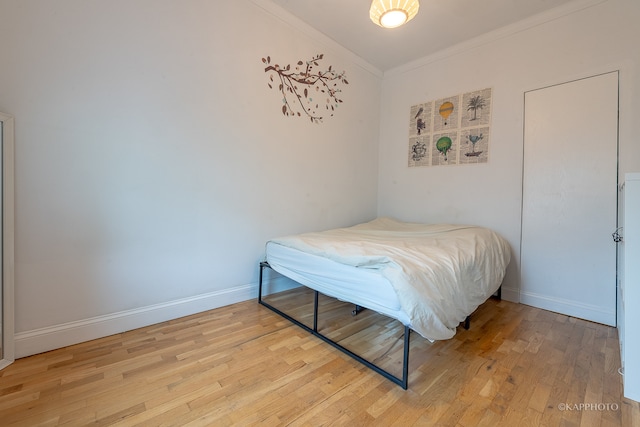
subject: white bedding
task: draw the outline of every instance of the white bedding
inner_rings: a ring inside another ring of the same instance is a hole
[[[432,340],[448,339],[454,336],[458,324],[462,321],[499,288],[510,260],[510,249],[507,241],[490,229],[472,226],[440,224],[434,225],[406,223],[389,218],[381,218],[351,227],[284,237],[270,240],[267,245],[280,245],[337,263],[378,274],[390,283],[397,297],[402,314],[393,316],[426,338]],[[351,299],[346,295],[344,299],[374,309],[363,302]]]
[[[399,320],[404,324],[410,326],[410,319],[403,311],[395,291],[387,279],[381,275],[379,270],[354,267],[346,264],[338,263],[330,259],[305,252],[269,241],[266,246],[266,259],[272,269],[297,282],[322,293],[340,300],[357,304]]]

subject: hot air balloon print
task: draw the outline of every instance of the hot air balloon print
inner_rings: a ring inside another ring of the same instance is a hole
[[[439,109],[439,113],[442,117],[444,120],[444,125],[447,125],[447,121],[449,117],[453,112],[454,108],[454,104],[451,102],[446,102],[442,103]]]
[[[452,142],[451,138],[445,136],[440,138],[439,138],[437,142],[436,143],[436,149],[444,155],[444,160],[447,161],[447,154],[449,150],[450,150],[452,146]]]

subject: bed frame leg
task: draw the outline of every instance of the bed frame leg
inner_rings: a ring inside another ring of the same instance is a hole
[[[408,377],[409,359],[409,355],[410,339],[411,329],[405,325],[404,328],[405,329],[404,334],[404,344],[403,365],[402,381],[399,385],[406,391],[408,387]]]
[[[263,279],[263,269],[271,266],[265,261],[263,261],[259,263],[259,285],[258,302],[262,304],[262,299]]]
[[[465,318],[463,326],[465,330],[469,330],[470,328],[470,319],[471,315],[470,315]],[[499,300],[501,300],[502,288],[502,286],[500,286],[496,292],[495,297],[496,298]]]
[[[366,308],[359,305],[355,305],[355,307],[351,314],[353,315],[351,316],[355,316],[365,309]]]
[[[313,326],[313,330],[316,334],[318,331],[318,308],[319,292],[316,290],[314,290],[314,305]]]

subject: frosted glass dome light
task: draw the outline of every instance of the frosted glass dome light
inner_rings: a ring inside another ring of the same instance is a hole
[[[418,0],[373,0],[370,9],[370,19],[376,24],[385,28],[393,28],[401,26],[413,18],[417,13],[419,8],[419,4]]]

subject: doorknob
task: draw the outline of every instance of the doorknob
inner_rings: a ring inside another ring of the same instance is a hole
[[[624,227],[619,227],[612,233],[612,237],[614,241],[614,242],[618,243],[623,241],[623,237],[620,233],[620,232],[623,228]]]

